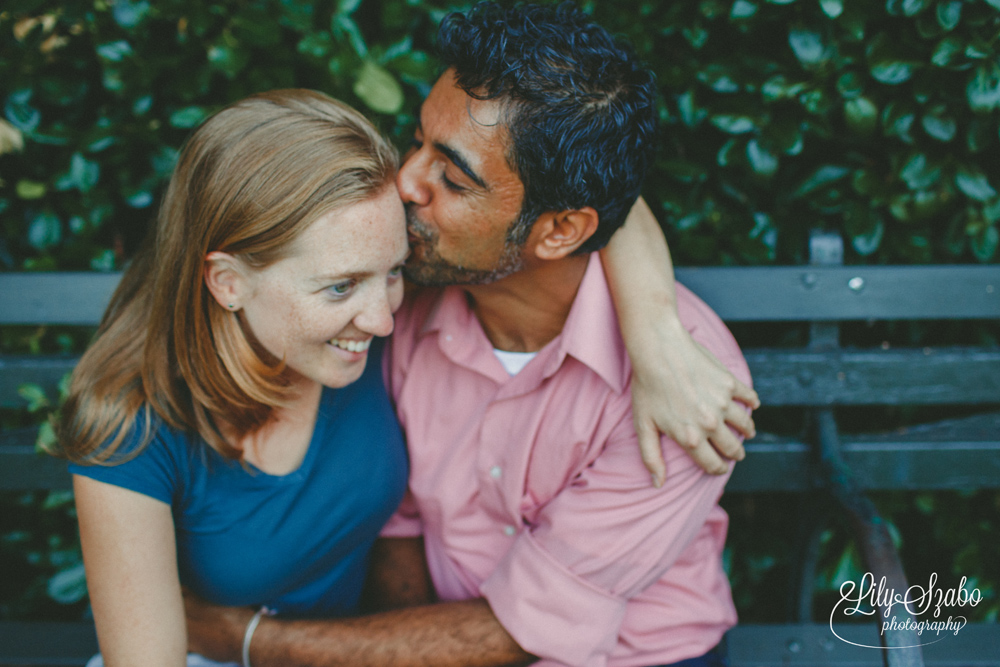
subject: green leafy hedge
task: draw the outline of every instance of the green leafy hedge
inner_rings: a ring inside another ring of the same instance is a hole
[[[1000,110],[1000,0],[807,0],[662,2],[629,0],[586,5],[603,24],[630,37],[657,73],[663,92],[661,150],[645,193],[661,212],[679,261],[691,263],[800,262],[807,229],[818,226],[841,231],[853,250],[853,262],[993,261],[997,255],[1000,175],[996,167]],[[419,0],[308,2],[301,0],[194,1],[97,0],[58,7],[36,0],[11,0],[0,14],[0,99],[4,105],[0,131],[0,207],[3,229],[0,263],[10,269],[113,269],[121,264],[146,225],[185,135],[214,109],[257,90],[294,85],[322,89],[367,111],[402,145],[412,125],[412,111],[437,71],[429,50],[434,28],[447,7]]]
[[[996,262],[1000,213],[1000,0],[592,0],[583,6],[611,30],[626,35],[656,72],[662,89],[660,149],[644,193],[662,219],[675,257],[680,264],[799,263],[805,259],[807,233],[816,226],[843,233],[853,263]],[[438,73],[431,46],[436,25],[449,7],[444,0],[90,0],[62,3],[39,0],[4,0],[0,19],[0,270],[118,270],[145,231],[185,136],[212,111],[255,91],[290,86],[321,89],[362,109],[402,148],[412,132],[414,110]],[[0,570],[19,573],[0,586],[0,617],[53,615],[53,599],[78,615],[85,595],[67,496],[35,493],[0,498]],[[734,519],[732,575],[741,612],[747,619],[781,620],[761,611],[788,564],[786,502],[729,500]],[[999,573],[984,554],[996,553],[995,520],[987,515],[949,523],[949,516],[973,517],[978,506],[996,509],[999,497],[922,496],[883,501],[892,521],[919,513],[945,541],[945,553],[932,556],[934,565],[965,575],[973,562],[992,600],[984,617],[996,618]],[[0,351],[79,350],[87,332],[8,327],[0,333]],[[839,532],[831,538],[819,584],[828,588],[857,562]],[[0,414],[3,425],[28,423],[31,415]],[[899,533],[917,545],[922,529],[908,530]],[[962,548],[950,566],[941,560]]]

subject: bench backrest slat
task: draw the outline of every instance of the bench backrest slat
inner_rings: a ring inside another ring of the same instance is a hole
[[[705,299],[725,321],[808,321],[922,319],[1000,319],[1000,266],[939,265],[935,266],[845,267],[722,267],[677,269],[677,279]],[[121,274],[75,273],[0,273],[0,324],[97,324]]]

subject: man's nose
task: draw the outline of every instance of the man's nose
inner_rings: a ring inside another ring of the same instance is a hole
[[[425,175],[427,167],[427,161],[422,150],[416,150],[409,153],[397,175],[396,182],[399,195],[402,201],[407,204],[411,203],[422,206],[428,204],[430,200],[430,192],[426,185]]]

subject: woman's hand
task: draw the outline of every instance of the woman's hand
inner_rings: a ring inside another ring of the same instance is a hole
[[[738,380],[709,352],[692,338],[677,319],[672,319],[670,323],[653,328],[654,335],[645,341],[654,346],[653,353],[638,352],[633,357],[632,402],[635,426],[644,463],[651,473],[656,487],[663,483],[665,472],[660,440],[661,431],[688,451],[697,464],[711,474],[721,474],[728,470],[727,460],[743,460],[745,453],[741,442],[730,427],[748,439],[755,436],[755,427],[747,408],[759,408],[759,399],[755,391]]]
[[[743,459],[744,451],[739,439],[728,429],[727,424],[746,437],[754,437],[754,426],[746,408],[759,408],[759,399],[754,391],[738,380],[707,351],[691,338],[678,318],[672,263],[662,231],[646,203],[640,198],[632,208],[623,227],[617,231],[602,253],[602,260],[617,312],[622,336],[633,366],[632,394],[634,420],[643,460],[658,487],[666,477],[659,437],[660,432],[676,440],[704,470],[720,475],[728,469],[727,459]]]

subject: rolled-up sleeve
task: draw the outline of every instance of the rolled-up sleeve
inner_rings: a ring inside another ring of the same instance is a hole
[[[637,453],[638,447],[630,417],[616,426],[613,436],[596,460],[544,507],[531,524],[525,526],[500,564],[479,589],[504,627],[524,649],[542,658],[570,665],[602,666],[615,648],[628,600],[658,580],[704,529],[718,552],[711,557],[720,558],[725,529],[718,535],[705,522],[721,494],[728,476],[706,475],[675,442],[664,439],[668,477],[662,489],[654,489]]]

